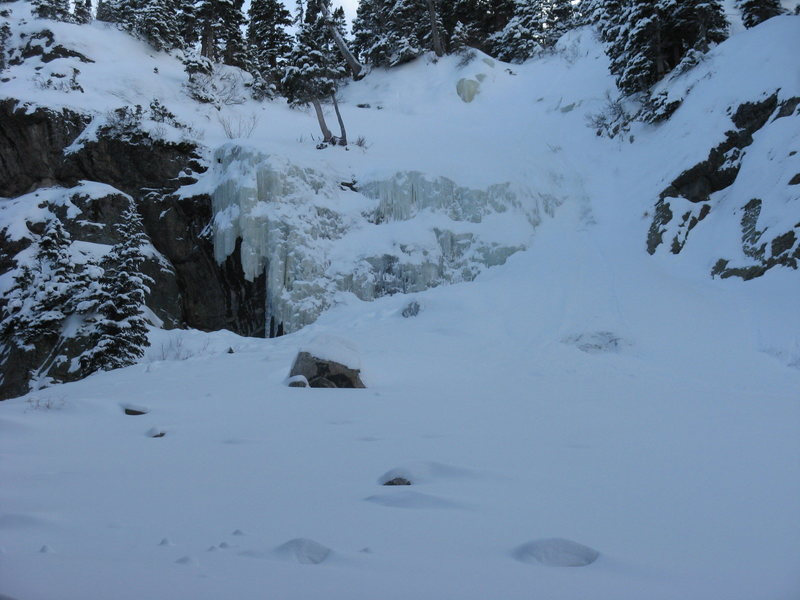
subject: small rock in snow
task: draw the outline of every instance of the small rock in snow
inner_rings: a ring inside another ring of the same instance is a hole
[[[175,561],[176,564],[187,565],[191,565],[196,564],[196,561],[192,557],[187,555],[180,558]]]
[[[165,537],[166,538],[162,538],[158,545],[161,546],[171,546],[173,545],[169,539]]]
[[[396,477],[383,483],[384,486],[407,486],[411,485],[411,481],[403,477]]]
[[[123,406],[124,414],[130,416],[139,416],[143,415],[148,414],[149,410],[145,407],[129,405],[125,405],[127,406]]]
[[[414,317],[418,315],[420,311],[420,304],[415,300],[411,302],[406,306],[402,309],[401,315],[405,318],[409,318]]]
[[[245,535],[243,531],[239,529],[237,529],[231,533],[233,534],[231,535],[238,536],[243,536]]]
[[[228,543],[223,541],[219,544],[219,548],[223,549],[227,549],[231,547]]]
[[[48,545],[44,545],[40,548],[39,552],[42,553],[50,553],[53,551],[52,550]]]

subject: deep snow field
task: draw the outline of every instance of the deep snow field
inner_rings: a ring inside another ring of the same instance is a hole
[[[365,135],[368,148],[315,150],[308,137],[317,127],[311,113],[291,111],[280,103],[224,107],[221,115],[260,115],[252,137],[237,142],[358,180],[411,168],[476,187],[509,181],[556,195],[564,201],[530,233],[528,248],[470,282],[365,302],[345,293],[315,324],[278,339],[243,338],[227,332],[155,331],[143,363],[0,403],[0,595],[20,600],[276,598],[404,599],[795,600],[800,596],[800,324],[798,272],[779,267],[750,282],[708,276],[714,262],[738,221],[713,212],[681,255],[645,253],[648,216],[659,193],[680,171],[703,159],[730,126],[726,107],[781,88],[781,96],[799,95],[800,17],[783,17],[732,37],[686,78],[690,96],[666,125],[633,127],[634,142],[598,138],[585,122],[613,87],[601,48],[586,29],[565,37],[557,54],[518,67],[476,60],[461,67],[456,56],[374,73],[343,90],[343,111],[351,139]],[[18,76],[2,94],[102,112],[119,105],[123,87],[132,103],[159,94],[167,107],[202,132],[209,151],[226,142],[214,110],[182,98],[180,63],[163,55],[111,67],[105,51],[133,57],[144,46],[96,23],[91,38],[76,26],[58,25],[99,62],[81,66],[91,97],[43,94]],[[356,345],[367,390],[288,389],[285,378],[299,348],[324,343],[327,335]],[[562,566],[564,554],[526,552],[529,542],[569,539],[600,553],[588,566]],[[799,143],[797,132],[785,131],[757,137],[752,152]],[[485,73],[479,96],[467,105],[455,93],[456,80]],[[747,194],[766,185],[755,174],[728,193]],[[412,480],[412,487],[380,485],[398,474]],[[415,318],[400,315],[412,300],[422,308]],[[125,407],[146,409],[147,415],[126,416]]]

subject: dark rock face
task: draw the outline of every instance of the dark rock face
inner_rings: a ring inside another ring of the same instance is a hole
[[[316,388],[366,388],[360,378],[360,370],[351,368],[337,362],[316,357],[308,352],[299,352],[290,371],[290,377],[301,375],[305,377],[309,383],[309,387]]]
[[[746,149],[753,144],[753,137],[758,131],[780,119],[787,118],[800,119],[800,98],[791,98],[780,101],[777,92],[761,101],[741,104],[730,116],[735,128],[726,133],[725,140],[710,151],[708,158],[681,173],[659,196],[647,238],[647,251],[652,255],[663,243],[668,243],[670,252],[677,254],[681,252],[695,227],[716,209],[716,202],[710,197],[716,192],[727,189],[735,183],[746,155]],[[736,212],[741,212],[741,241],[743,254],[752,260],[749,264],[731,267],[728,259],[720,258],[712,270],[711,275],[723,277],[737,276],[747,279],[760,276],[777,264],[797,269],[800,258],[800,246],[797,242],[800,232],[800,222],[790,231],[772,231],[767,228],[759,229],[759,219],[762,209],[763,199],[748,197]],[[788,185],[793,185],[793,179],[788,181]]]
[[[89,121],[88,117],[66,110],[58,112],[40,108],[29,112],[12,99],[0,100],[0,197],[14,197],[44,187],[60,184],[59,174],[65,161],[64,151],[79,135]]]
[[[75,143],[91,118],[69,110],[27,109],[8,99],[0,102],[0,197],[12,198],[46,187],[72,188],[82,181],[100,182],[116,188],[103,197],[93,197],[66,189],[64,193],[81,214],[69,217],[65,207],[58,205],[48,207],[62,222],[73,240],[112,245],[119,240],[115,228],[131,195],[143,219],[145,230],[158,254],[145,264],[142,270],[156,281],[145,302],[166,327],[191,327],[208,331],[226,328],[241,335],[265,336],[266,275],[247,282],[241,267],[240,247],[221,265],[216,263],[208,226],[213,217],[210,197],[203,195],[184,199],[175,194],[177,188],[194,182],[193,174],[206,171],[195,146],[187,143],[175,144],[150,139],[144,132],[115,137],[111,131],[102,132],[97,140]],[[7,346],[0,352],[0,400],[26,393],[31,370],[40,366],[54,348],[54,343],[45,341],[26,351]],[[26,223],[31,237],[12,241],[0,231],[0,275],[16,267],[15,255],[29,246],[44,229],[44,223]],[[80,375],[66,372],[55,379],[63,381],[77,379]]]

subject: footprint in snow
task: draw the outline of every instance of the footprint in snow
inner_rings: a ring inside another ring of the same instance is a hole
[[[175,561],[176,564],[184,565],[187,566],[196,565],[197,561],[192,557],[187,555],[180,558]]]
[[[559,567],[580,567],[589,565],[596,561],[599,556],[599,552],[589,547],[570,540],[559,538],[549,538],[532,541],[520,546],[514,551],[514,555],[517,560],[527,563],[538,563],[546,566]]]

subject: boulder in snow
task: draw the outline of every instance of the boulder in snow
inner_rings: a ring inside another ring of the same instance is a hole
[[[353,344],[345,340],[331,336],[319,336],[309,345],[301,349],[296,358],[289,374],[290,380],[299,381],[299,377],[304,376],[310,388],[366,388],[360,377],[360,363],[357,352]]]

